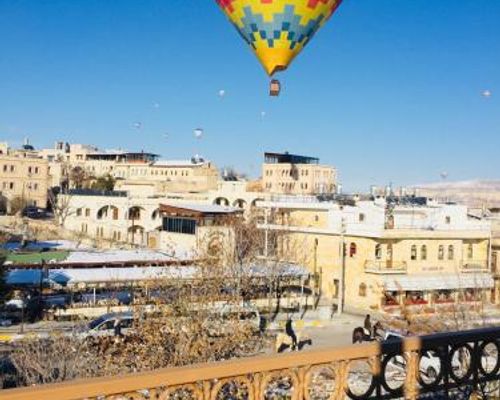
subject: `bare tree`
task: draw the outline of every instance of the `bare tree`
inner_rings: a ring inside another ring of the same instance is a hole
[[[88,174],[83,167],[79,166],[75,166],[70,170],[69,175],[69,179],[70,183],[73,187],[77,189],[81,189],[87,187],[90,179]]]
[[[24,197],[20,196],[14,196],[10,201],[10,213],[11,215],[15,215],[22,212],[27,205],[26,199]]]
[[[64,226],[66,220],[68,216],[72,215],[71,202],[72,196],[68,193],[61,193],[57,194],[51,189],[48,194],[48,198],[49,204],[54,214],[55,219],[60,226]]]

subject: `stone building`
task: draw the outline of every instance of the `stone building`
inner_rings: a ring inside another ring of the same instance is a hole
[[[31,146],[27,144],[17,150],[11,149],[5,144],[0,147],[0,182],[1,202],[0,207],[5,211],[10,212],[14,202],[18,202],[18,206],[24,207],[29,206],[34,206],[42,208],[46,208],[48,199],[47,195],[49,180],[47,161],[38,157]]]
[[[474,304],[480,301],[495,301],[492,272],[489,265],[491,227],[488,221],[474,219],[469,216],[465,206],[430,202],[425,199],[405,198],[394,200],[379,199],[375,201],[321,202],[314,199],[291,199],[286,200],[258,202],[258,207],[262,209],[265,216],[261,228],[265,230],[287,231],[286,241],[294,243],[308,257],[307,262],[311,271],[316,277],[323,304],[363,312],[370,311],[392,312],[403,307],[434,310],[456,303]],[[279,247],[290,243],[269,243]]]
[[[262,168],[262,186],[264,191],[275,194],[307,195],[335,193],[336,189],[336,171],[334,167],[319,164],[319,159],[317,158],[303,156],[286,153],[265,153],[265,159]]]

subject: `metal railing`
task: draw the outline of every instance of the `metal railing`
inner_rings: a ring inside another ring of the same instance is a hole
[[[407,264],[405,261],[377,260],[369,260],[365,262],[365,272],[370,273],[388,274],[407,273]]]
[[[74,196],[93,196],[116,197],[127,197],[128,191],[120,191],[116,190],[110,191],[106,190],[88,189],[71,189],[66,192],[61,194],[66,194]]]
[[[52,385],[0,391],[0,400],[11,400],[140,399],[173,399],[177,398],[206,400],[227,399],[274,399],[310,400],[320,398],[365,400],[404,399],[473,399],[498,399],[500,395],[500,328],[485,329],[407,338],[332,349],[322,349],[279,356],[270,356],[160,370],[132,375],[82,380]]]

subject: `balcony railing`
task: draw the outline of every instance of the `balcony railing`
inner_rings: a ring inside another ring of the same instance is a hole
[[[380,274],[403,274],[407,272],[407,264],[405,261],[377,260],[370,260],[365,262],[365,272],[369,273]]]
[[[279,399],[310,400],[318,398],[372,400],[409,399],[498,399],[500,394],[499,382],[500,378],[500,328],[484,329],[401,339],[396,338],[385,341],[333,349],[322,349],[279,356],[270,356],[225,362],[166,369],[132,375],[82,380],[60,384],[0,391],[0,400],[18,400],[135,399],[194,399],[205,400],[228,399]]]
[[[488,265],[487,260],[466,260],[462,262],[461,267],[462,272],[476,272],[481,271],[483,272],[488,270]]]

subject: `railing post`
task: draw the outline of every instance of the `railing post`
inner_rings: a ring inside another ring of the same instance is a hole
[[[417,351],[410,351],[406,352],[405,356],[407,360],[407,364],[406,378],[404,387],[405,397],[406,400],[417,400],[418,392],[418,377],[419,357]]]
[[[348,385],[348,373],[349,361],[339,361],[336,375],[336,379],[335,399],[341,399],[345,395]]]

